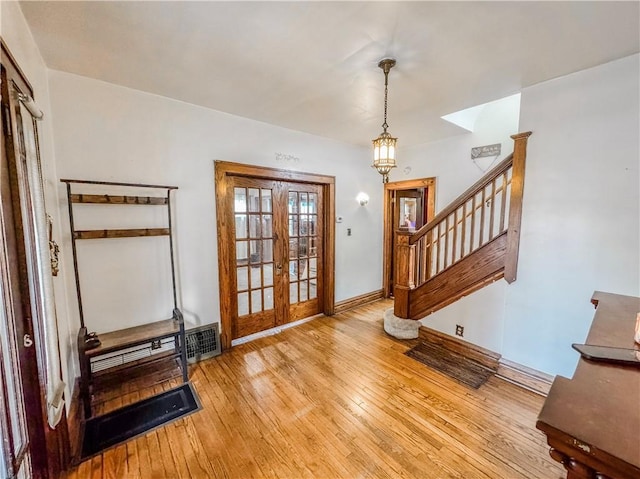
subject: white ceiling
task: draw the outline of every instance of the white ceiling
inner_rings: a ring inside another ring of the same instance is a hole
[[[376,63],[387,56],[398,59],[389,76],[389,130],[405,146],[441,139],[465,131],[439,118],[446,114],[516,93],[522,88],[629,55],[640,51],[640,2],[182,2],[37,2],[21,2],[21,6],[45,61],[49,68],[70,72],[277,125],[364,146],[381,132],[384,76]]]

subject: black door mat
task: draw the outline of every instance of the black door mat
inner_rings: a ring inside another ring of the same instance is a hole
[[[495,373],[492,370],[475,361],[437,345],[430,343],[421,343],[404,353],[408,356],[455,379],[460,382],[473,388],[477,389],[486,382],[489,377]]]
[[[153,429],[162,426],[196,411],[201,408],[200,402],[190,383],[186,383],[178,387],[110,412],[104,415],[93,417],[85,421],[82,448],[81,461],[111,447],[148,432]]]

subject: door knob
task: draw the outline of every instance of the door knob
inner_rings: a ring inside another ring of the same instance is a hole
[[[277,262],[276,264],[275,262],[275,274],[277,275],[281,275],[282,273],[282,267],[281,263]]]

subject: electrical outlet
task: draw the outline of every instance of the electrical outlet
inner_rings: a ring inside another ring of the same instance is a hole
[[[463,337],[464,331],[464,327],[460,325],[456,325],[456,327],[455,334],[458,336]]]
[[[156,350],[161,348],[162,347],[161,342],[161,340],[157,339],[159,340],[152,340],[151,347],[152,350]]]

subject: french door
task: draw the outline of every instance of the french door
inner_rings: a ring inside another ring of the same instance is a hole
[[[250,178],[236,177],[233,181],[233,215],[234,219],[233,238],[235,285],[233,293],[235,316],[232,327],[232,340],[289,322],[319,313],[322,272],[318,265],[322,263],[322,195],[320,186]]]
[[[223,330],[223,345],[230,346],[231,340],[240,338],[320,313],[332,314],[333,300],[332,273],[326,278],[328,260],[333,257],[331,228],[327,228],[327,189],[327,184],[292,181],[280,177],[280,170],[259,169],[262,176],[228,175],[217,175],[218,241],[222,322]],[[216,162],[216,170],[234,164]]]

